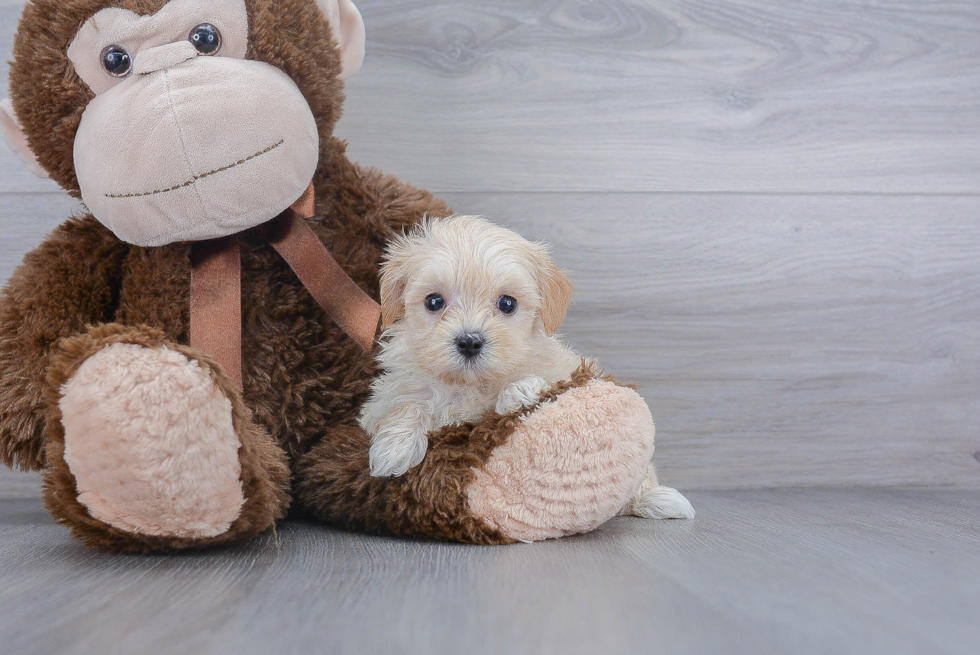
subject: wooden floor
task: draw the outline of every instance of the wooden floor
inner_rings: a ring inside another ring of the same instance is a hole
[[[976,654],[980,649],[980,491],[894,490],[799,490],[700,492],[689,495],[700,513],[694,521],[650,521],[619,517],[589,535],[535,544],[500,547],[472,547],[367,537],[294,521],[281,526],[278,549],[271,536],[223,551],[162,557],[113,556],[85,549],[53,523],[36,500],[0,500],[0,651],[7,653],[182,653],[426,653],[430,654],[563,653],[575,654],[742,653]]]

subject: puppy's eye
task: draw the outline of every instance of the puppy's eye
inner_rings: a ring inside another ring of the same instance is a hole
[[[130,55],[122,46],[111,45],[103,49],[101,54],[102,58],[102,64],[107,73],[113,77],[120,78],[127,77],[130,73],[132,69],[132,60]]]
[[[211,55],[217,52],[221,46],[221,35],[218,29],[213,25],[209,23],[203,23],[193,28],[189,35],[188,39],[194,46],[201,55]]]
[[[517,310],[517,301],[512,296],[504,295],[497,300],[497,308],[504,314],[511,315]]]
[[[430,294],[425,299],[424,303],[427,310],[431,312],[436,312],[442,310],[445,306],[445,300],[440,294]]]

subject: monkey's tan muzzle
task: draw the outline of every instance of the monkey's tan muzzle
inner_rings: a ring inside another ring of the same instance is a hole
[[[266,222],[283,212],[305,192],[316,170],[319,148],[317,125],[306,101],[293,81],[283,71],[262,62],[222,57],[191,56],[193,49],[185,41],[151,48],[137,54],[133,75],[92,99],[83,114],[75,141],[74,160],[83,200],[95,217],[121,239],[139,246],[157,246],[179,241],[197,241],[231,235]]]

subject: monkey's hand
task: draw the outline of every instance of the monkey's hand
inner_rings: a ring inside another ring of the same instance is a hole
[[[507,414],[520,410],[521,408],[533,406],[539,399],[540,395],[550,387],[547,381],[540,376],[530,375],[507,386],[499,393],[495,410],[499,414]]]

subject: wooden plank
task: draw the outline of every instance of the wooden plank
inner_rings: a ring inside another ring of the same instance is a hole
[[[833,653],[837,652],[974,654],[980,637],[978,586],[980,582],[980,492],[917,490],[781,490],[696,493],[691,498],[700,513],[695,520],[661,522],[621,517],[585,536],[527,545],[477,547],[365,537],[291,520],[281,527],[278,549],[270,535],[237,547],[173,556],[113,556],[86,549],[47,517],[38,501],[0,501],[0,640],[6,653],[473,653]]]
[[[41,477],[39,473],[26,473],[9,469],[0,464],[0,500],[27,498],[41,498]]]
[[[956,0],[864,0],[854,1],[716,0],[692,3],[679,0],[562,0],[496,0],[491,3],[360,0],[369,36],[365,69],[348,82],[348,104],[338,130],[357,159],[437,191],[550,191],[929,192],[978,193],[980,182],[980,5]]]
[[[83,209],[82,204],[62,192],[56,191],[52,193],[8,193],[0,192],[0,284],[5,283],[9,276],[20,263],[26,253],[40,244],[46,234],[73,215],[82,213]]]
[[[352,157],[437,191],[635,191],[980,192],[980,16],[980,5],[959,0],[887,0],[788,2],[781,0],[646,1],[496,0],[491,3],[359,0],[369,36],[365,69],[348,82],[348,103],[337,133],[349,141]],[[6,148],[0,148],[0,172],[4,190],[54,190],[53,183],[32,177]],[[17,0],[0,4],[0,53],[9,53],[19,11]]]
[[[531,237],[552,241],[558,262],[572,270],[577,289],[563,332],[578,351],[595,356],[618,376],[639,382],[658,422],[657,460],[664,482],[682,489],[801,485],[961,485],[980,488],[980,374],[980,197],[928,197],[587,194],[497,194],[445,194],[457,212],[484,214]]]
[[[700,3],[520,3],[501,0],[483,5],[362,2],[371,40],[367,70],[351,83],[352,106],[340,132],[352,139],[352,153],[435,188],[722,189],[976,192],[978,146],[977,6],[959,3],[778,3],[773,0]],[[748,195],[594,195],[565,193],[553,195],[450,194],[457,209],[482,212],[559,243],[559,258],[579,271],[580,297],[566,330],[582,350],[598,354],[621,374],[639,379],[660,420],[662,471],[672,483],[690,488],[798,484],[978,484],[977,402],[969,393],[977,384],[976,197]],[[24,182],[10,152],[1,153],[0,277],[6,278],[22,255],[76,205],[63,195],[7,192],[52,188]],[[0,46],[8,51],[19,8],[16,0],[0,2]],[[748,104],[718,91],[731,87],[758,92]],[[725,98],[724,111],[705,112],[709,99]]]
[[[810,485],[946,485],[980,487],[980,353],[980,264],[975,256],[980,246],[980,197],[926,197],[585,194],[450,194],[446,198],[458,211],[485,214],[532,237],[553,241],[558,261],[572,270],[578,292],[563,330],[577,350],[595,356],[621,377],[638,381],[658,420],[658,464],[665,482],[683,489]],[[31,216],[64,216],[40,196],[30,195],[4,205]],[[35,221],[21,239],[24,249],[40,237],[42,221]],[[10,270],[21,254],[12,252],[0,261],[0,268]]]

